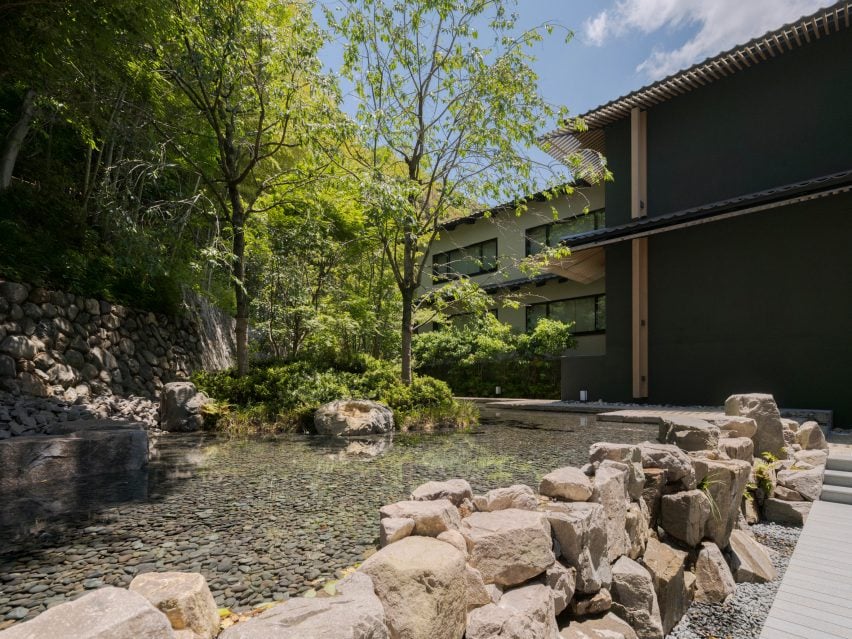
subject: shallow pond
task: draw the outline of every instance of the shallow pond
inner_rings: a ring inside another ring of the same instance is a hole
[[[48,606],[105,584],[126,586],[137,573],[153,570],[199,571],[206,576],[219,605],[238,609],[274,599],[279,601],[335,577],[341,569],[360,561],[377,543],[378,507],[407,497],[412,489],[425,481],[459,477],[468,479],[476,492],[520,482],[536,487],[541,476],[557,466],[585,464],[590,444],[598,441],[639,442],[656,436],[656,426],[597,422],[594,416],[539,412],[483,410],[482,425],[475,432],[431,435],[398,435],[382,454],[373,458],[351,457],[336,443],[297,434],[262,440],[225,440],[207,436],[171,435],[159,439],[146,475],[124,485],[118,480],[102,486],[89,481],[77,508],[87,511],[63,522],[28,526],[27,535],[0,545],[0,621],[31,617]],[[114,505],[120,497],[122,485],[133,501]]]

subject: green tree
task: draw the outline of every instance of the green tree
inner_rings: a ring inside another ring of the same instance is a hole
[[[162,45],[163,75],[184,99],[183,117],[160,125],[171,144],[191,168],[201,176],[231,236],[231,273],[236,303],[237,368],[240,375],[248,371],[248,326],[250,299],[246,284],[246,229],[257,213],[274,207],[287,191],[311,179],[310,146],[316,128],[330,116],[334,104],[332,86],[322,74],[316,54],[323,40],[311,17],[309,5],[301,2],[277,0],[174,0],[176,30],[173,40]]]
[[[539,94],[530,50],[548,28],[517,33],[514,0],[349,0],[349,10],[339,19],[329,10],[326,17],[333,30],[346,40],[343,74],[353,82],[359,101],[357,117],[364,152],[353,155],[360,163],[364,207],[378,236],[401,297],[401,352],[403,381],[410,382],[412,372],[411,347],[417,294],[431,244],[439,233],[440,223],[460,208],[467,208],[473,203],[507,201],[529,191],[535,179],[546,180],[546,187],[567,182],[565,173],[547,171],[532,160],[526,150],[537,144],[536,135],[560,115]]]

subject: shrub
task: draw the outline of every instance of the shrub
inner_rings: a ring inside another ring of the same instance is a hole
[[[468,426],[476,421],[474,411],[455,402],[449,387],[445,382],[423,375],[416,375],[410,387],[402,384],[399,378],[399,368],[391,363],[365,357],[358,365],[365,370],[358,372],[331,368],[319,370],[307,362],[281,363],[257,366],[246,376],[238,378],[232,370],[217,372],[198,372],[192,377],[198,387],[217,401],[215,429],[232,433],[263,432],[292,428],[296,427],[311,428],[313,412],[324,403],[342,398],[372,399],[386,404],[394,411],[397,423],[406,428],[417,428],[420,423],[430,427]]]

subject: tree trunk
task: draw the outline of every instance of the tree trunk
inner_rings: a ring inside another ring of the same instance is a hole
[[[18,155],[31,124],[35,114],[35,90],[29,89],[25,93],[21,107],[19,118],[11,128],[4,143],[0,160],[0,191],[7,189],[10,185]]]
[[[248,294],[245,288],[245,214],[243,204],[236,185],[228,187],[232,210],[233,244],[233,254],[232,275],[234,286],[236,302],[236,326],[235,330],[237,357],[237,375],[241,377],[247,374],[249,369],[248,352],[248,326],[249,304]]]
[[[402,295],[401,349],[401,380],[405,385],[410,385],[412,381],[412,358],[413,308],[414,288],[407,288],[401,291]]]

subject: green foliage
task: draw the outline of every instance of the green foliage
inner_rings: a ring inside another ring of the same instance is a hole
[[[418,334],[414,339],[413,350],[419,370],[446,381],[458,396],[492,396],[497,386],[501,386],[501,395],[512,397],[559,398],[559,362],[556,358],[567,349],[575,346],[576,342],[570,333],[570,325],[543,317],[529,334],[514,333],[510,326],[497,320],[492,314],[487,313],[458,324],[447,324],[439,330]]]
[[[220,429],[229,432],[253,432],[300,427],[310,428],[313,413],[321,404],[340,398],[372,399],[386,404],[394,410],[398,424],[404,428],[459,425],[468,426],[475,421],[475,411],[454,401],[450,389],[444,382],[425,376],[415,376],[412,384],[407,386],[400,381],[398,367],[386,362],[364,357],[356,365],[361,369],[349,370],[319,368],[307,361],[255,366],[247,376],[237,377],[233,371],[196,373],[193,379],[200,389],[217,400],[213,422],[222,424]],[[232,415],[223,422],[223,415]]]

